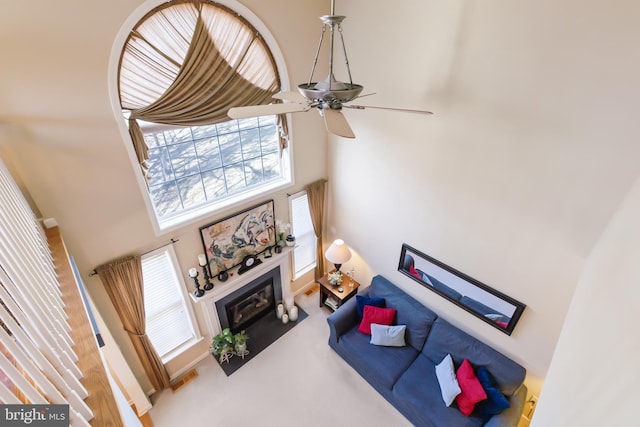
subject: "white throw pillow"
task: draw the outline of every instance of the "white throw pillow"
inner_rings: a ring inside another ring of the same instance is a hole
[[[449,407],[455,399],[457,395],[461,393],[461,391],[455,373],[453,361],[450,354],[447,354],[440,364],[436,365],[435,369],[437,378],[439,383],[443,400],[447,407]]]
[[[386,346],[401,347],[405,346],[405,335],[406,325],[400,325],[390,326],[371,323],[371,338],[370,343],[375,345]]]

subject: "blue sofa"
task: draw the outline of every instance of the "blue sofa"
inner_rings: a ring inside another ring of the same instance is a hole
[[[356,317],[357,299],[353,297],[327,318],[330,329],[329,345],[386,399],[416,426],[468,427],[477,426],[517,426],[524,407],[527,389],[523,383],[526,371],[522,366],[440,318],[432,311],[382,276],[375,276],[370,286],[358,295],[385,299],[386,307],[398,310],[394,324],[407,325],[405,335],[406,346],[400,347],[385,347],[370,344],[370,337],[358,331],[359,322]],[[476,417],[463,415],[454,404],[448,408],[444,403],[434,368],[450,353],[457,368],[466,357],[475,368],[483,366],[490,372],[500,392],[508,398],[511,407],[485,421]]]

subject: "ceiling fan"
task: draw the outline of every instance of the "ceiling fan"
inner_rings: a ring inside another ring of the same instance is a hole
[[[361,105],[346,105],[350,101],[373,94],[360,95],[364,87],[353,83],[345,46],[341,23],[346,17],[335,14],[335,0],[331,0],[331,14],[319,17],[323,23],[322,31],[308,82],[298,85],[298,92],[286,91],[275,94],[273,98],[288,102],[263,105],[247,106],[231,108],[227,113],[230,118],[235,119],[309,111],[312,108],[316,108],[324,118],[326,128],[330,133],[347,138],[355,138],[355,135],[341,111],[343,108],[360,109],[371,108],[425,114],[433,114],[430,111],[400,108],[367,106]],[[329,63],[329,74],[323,81],[317,82],[312,81],[327,26],[330,30]],[[349,83],[336,80],[333,71],[334,47],[335,30],[339,32],[349,79]]]

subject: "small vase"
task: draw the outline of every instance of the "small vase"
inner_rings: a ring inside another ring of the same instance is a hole
[[[287,313],[285,313],[282,315],[282,319],[281,319],[283,324],[287,324],[289,321],[289,317]]]
[[[225,269],[218,274],[218,278],[221,282],[225,282],[228,278],[229,277],[227,272]]]
[[[295,236],[294,236],[290,234],[286,236],[285,242],[286,240],[286,246],[294,246],[295,244]]]

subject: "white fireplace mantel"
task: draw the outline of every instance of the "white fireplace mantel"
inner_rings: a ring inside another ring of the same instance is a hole
[[[235,291],[243,287],[259,277],[263,274],[279,266],[280,270],[282,290],[282,300],[293,297],[290,284],[291,272],[291,263],[292,247],[284,247],[280,254],[274,253],[272,257],[268,258],[264,258],[264,253],[257,257],[263,262],[242,274],[238,274],[238,266],[228,271],[229,277],[224,283],[215,278],[211,280],[215,287],[207,292],[203,296],[198,298],[193,293],[189,293],[196,306],[201,306],[206,320],[208,329],[211,337],[217,335],[221,330],[219,319],[216,306],[216,302]]]

